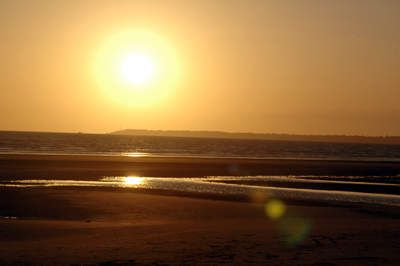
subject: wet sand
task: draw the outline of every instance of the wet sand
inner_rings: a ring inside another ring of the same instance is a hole
[[[274,218],[266,214],[265,206],[272,206],[273,199],[264,197],[122,188],[90,187],[15,188],[9,187],[0,187],[0,216],[17,218],[0,219],[0,265],[220,265],[379,265],[398,265],[400,261],[399,249],[400,245],[400,206],[393,206],[286,198],[281,199],[285,210],[279,218]],[[320,162],[316,161],[252,160],[161,158],[124,158],[80,156],[22,156],[0,155],[0,175],[2,180],[19,179],[66,179],[97,180],[105,175],[174,176],[227,175],[234,170],[269,175],[273,173],[290,174],[318,172],[322,174],[330,169],[335,172],[362,172],[369,169],[383,174],[399,171],[399,165],[395,163]]]
[[[326,175],[333,176],[342,175],[347,176],[400,175],[400,162],[379,162],[312,160],[266,159],[247,159],[197,158],[163,157],[139,157],[105,156],[47,155],[0,155],[0,180],[27,179],[52,179],[97,180],[103,176],[128,176],[151,177],[192,177],[215,176],[238,176],[277,175],[281,176],[288,175]]]

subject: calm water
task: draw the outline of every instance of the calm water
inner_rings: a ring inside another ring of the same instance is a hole
[[[129,136],[98,134],[48,133],[32,132],[18,132],[0,131],[0,153],[57,154],[111,155],[156,156],[180,156],[203,157],[225,157],[248,158],[279,158],[312,159],[371,160],[400,161],[400,145],[382,144],[329,143],[313,142],[253,140],[223,139],[188,138],[170,137],[135,136]]]
[[[1,181],[0,186],[9,187],[57,187],[61,186],[66,187],[82,186],[91,187],[114,187],[135,188],[184,191],[211,193],[239,194],[252,196],[253,195],[262,195],[270,197],[290,197],[316,199],[345,201],[352,202],[360,202],[400,206],[400,185],[396,184],[359,183],[335,181],[296,179],[288,177],[275,177],[269,176],[247,177],[231,177],[215,176],[217,177],[197,178],[165,178],[143,177],[104,177],[98,181],[60,180],[25,180]],[[285,187],[291,184],[301,188],[296,189]],[[263,182],[272,182],[276,185],[262,185]],[[248,182],[256,182],[256,185],[249,185],[245,183]],[[341,190],[336,189],[339,186]]]

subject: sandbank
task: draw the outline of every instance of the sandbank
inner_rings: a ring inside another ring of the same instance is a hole
[[[276,175],[280,176],[291,175],[370,176],[400,175],[400,162],[362,161],[316,160],[272,159],[212,158],[164,157],[144,157],[110,156],[61,155],[22,155],[0,154],[0,180],[25,179],[56,179],[97,180],[102,176],[129,176],[152,177],[193,177],[216,176],[239,176]]]

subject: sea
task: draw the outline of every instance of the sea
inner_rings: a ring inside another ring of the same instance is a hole
[[[105,134],[59,133],[0,131],[0,154],[94,155],[102,156],[179,157],[271,159],[326,160],[374,161],[400,162],[400,145],[388,144],[340,143],[291,141],[265,140],[231,139],[194,138],[172,137],[142,136]],[[354,182],[353,177],[337,177],[334,181],[325,176],[249,176],[235,177],[211,176],[197,179],[180,177],[161,178],[153,177],[125,177],[113,176],[101,177],[96,181],[74,180],[73,175],[70,180],[39,180],[8,180],[0,182],[0,186],[11,187],[94,186],[158,189],[215,193],[224,193],[252,195],[256,194],[280,197],[293,197],[360,202],[394,205],[400,205],[400,176],[385,177],[385,180],[367,178],[360,177]],[[293,182],[301,185],[293,187]]]
[[[59,154],[82,155],[115,156],[152,156],[175,157],[197,157],[220,158],[262,158],[336,160],[379,161],[400,161],[400,145],[392,144],[339,143],[296,141],[233,139],[194,138],[174,137],[142,136],[107,134],[54,133],[40,132],[24,132],[0,131],[0,154]]]

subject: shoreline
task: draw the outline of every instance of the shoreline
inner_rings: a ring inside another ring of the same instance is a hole
[[[133,154],[125,153],[111,154],[101,153],[97,154],[89,153],[32,153],[23,152],[19,153],[14,152],[10,153],[6,152],[0,152],[0,157],[5,156],[46,156],[54,156],[59,157],[63,156],[70,157],[101,157],[108,158],[106,157],[114,158],[112,157],[123,158],[145,158],[184,159],[189,159],[224,160],[283,160],[306,161],[318,161],[359,162],[373,162],[396,163],[400,163],[400,158],[390,158],[392,159],[384,158],[351,158],[347,159],[343,158],[324,158],[312,157],[308,158],[294,157],[246,157],[234,156],[230,157],[226,156],[222,157],[218,156],[207,156],[185,155],[165,155],[163,154],[159,155],[155,154],[155,155],[143,153]]]
[[[107,133],[73,132],[58,132],[32,131],[0,130],[0,133],[34,133],[57,134],[70,134],[74,135],[78,134],[91,135],[104,135],[134,137],[149,137],[184,138],[215,139],[257,140],[266,141],[281,141],[304,142],[314,142],[337,143],[371,144],[398,145],[400,144],[400,136],[369,136],[347,135],[303,135],[295,134],[273,133],[261,133],[239,132],[209,131],[192,131],[170,130],[156,130],[126,129]],[[130,133],[120,133],[125,131]]]

